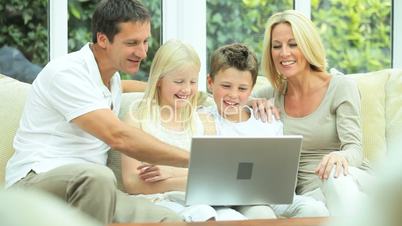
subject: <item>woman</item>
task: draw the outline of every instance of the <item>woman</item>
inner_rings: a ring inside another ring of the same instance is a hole
[[[284,125],[284,134],[300,134],[304,136],[298,176],[297,193],[313,197],[325,202],[332,215],[338,215],[342,208],[353,207],[349,204],[353,199],[357,199],[363,195],[358,189],[357,176],[365,173],[357,168],[361,166],[363,161],[360,121],[360,98],[357,86],[352,79],[345,76],[330,75],[326,70],[325,50],[318,33],[311,21],[298,11],[289,10],[272,15],[268,21],[265,33],[262,63],[262,69],[273,86],[273,92],[266,89],[257,91],[255,96],[268,98],[274,95],[275,105],[279,108]]]

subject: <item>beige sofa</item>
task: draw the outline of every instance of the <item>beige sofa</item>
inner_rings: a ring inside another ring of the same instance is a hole
[[[351,75],[358,83],[361,94],[362,102],[363,147],[366,158],[373,161],[380,159],[386,154],[387,150],[398,150],[393,145],[395,141],[402,137],[402,70],[392,69],[388,69],[374,72]],[[30,88],[29,84],[22,83],[8,77],[0,75],[0,168],[0,185],[4,183],[5,166],[13,151],[12,143],[19,121],[27,94]],[[115,152],[111,152],[108,164],[115,172],[121,188],[121,183],[119,169],[119,156]],[[123,94],[123,99],[121,115],[125,114],[128,110],[130,101],[138,96],[138,94]],[[266,79],[259,79],[256,88],[267,84]]]

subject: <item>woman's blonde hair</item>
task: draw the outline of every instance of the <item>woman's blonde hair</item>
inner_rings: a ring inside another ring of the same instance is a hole
[[[144,93],[144,97],[138,106],[137,112],[135,114],[135,118],[140,126],[146,132],[148,125],[153,124],[153,125],[161,123],[160,114],[160,104],[158,82],[168,73],[188,67],[195,67],[199,72],[201,63],[198,55],[194,49],[189,45],[178,40],[169,40],[158,49],[151,65],[147,87]],[[190,103],[182,110],[178,113],[179,119],[184,119],[184,124],[185,128],[190,128],[194,132],[194,121],[192,115],[197,105],[197,94],[190,99]]]
[[[274,65],[271,53],[272,47],[272,31],[276,25],[286,23],[290,25],[296,42],[303,55],[309,63],[310,67],[313,71],[324,72],[327,66],[325,49],[323,45],[319,34],[312,22],[305,16],[302,13],[295,10],[285,10],[287,11],[280,12],[273,15],[268,19],[264,36],[262,60],[262,69],[265,75],[270,81],[274,88],[284,93],[284,79],[277,70]]]

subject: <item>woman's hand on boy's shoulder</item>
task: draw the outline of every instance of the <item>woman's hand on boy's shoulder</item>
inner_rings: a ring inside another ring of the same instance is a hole
[[[273,99],[259,98],[253,98],[249,100],[249,106],[251,106],[253,110],[254,118],[259,119],[264,122],[271,122],[273,115],[278,121],[280,118],[279,109],[275,107],[273,103]]]

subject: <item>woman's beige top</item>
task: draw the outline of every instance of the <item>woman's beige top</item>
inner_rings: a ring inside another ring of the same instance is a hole
[[[284,135],[299,134],[303,136],[303,142],[298,175],[298,183],[296,191],[299,195],[317,188],[321,185],[321,181],[314,172],[314,170],[325,155],[333,151],[339,151],[348,161],[350,166],[359,167],[362,163],[363,159],[362,148],[362,135],[360,121],[360,97],[359,92],[354,80],[343,75],[332,75],[328,89],[322,101],[315,111],[306,116],[298,118],[288,116],[285,111],[284,104],[284,95],[272,91],[272,88],[266,88],[255,93],[255,97],[270,97],[270,94],[275,96],[275,104],[279,109],[281,113],[281,119],[284,124]]]

